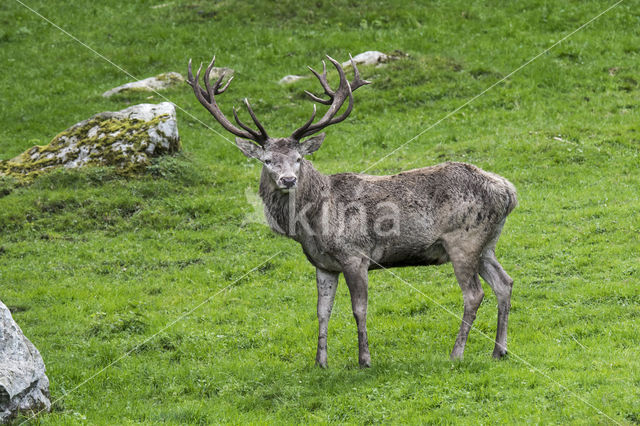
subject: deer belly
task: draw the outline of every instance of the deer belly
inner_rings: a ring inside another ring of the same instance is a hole
[[[409,247],[391,247],[386,249],[378,261],[372,263],[370,269],[389,268],[396,267],[415,266],[438,265],[448,262],[449,258],[444,248],[441,243],[437,242],[429,246]]]

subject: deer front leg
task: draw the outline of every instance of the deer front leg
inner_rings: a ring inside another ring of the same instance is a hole
[[[371,363],[368,342],[366,324],[367,308],[368,286],[368,263],[363,259],[354,259],[343,267],[343,271],[347,285],[349,289],[351,298],[353,314],[355,318],[358,332],[359,354],[359,365],[362,367],[370,367]]]
[[[317,289],[318,293],[317,310],[319,325],[318,344],[316,358],[316,365],[326,369],[327,365],[327,347],[328,325],[332,310],[338,282],[339,273],[332,272],[317,268],[316,273]]]

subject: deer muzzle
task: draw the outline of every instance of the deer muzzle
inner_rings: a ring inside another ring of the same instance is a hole
[[[295,186],[297,182],[297,178],[294,176],[284,176],[279,179],[282,186],[287,189],[292,189],[290,188],[296,187]]]

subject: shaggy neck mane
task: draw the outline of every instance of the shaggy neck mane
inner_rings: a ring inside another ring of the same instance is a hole
[[[266,219],[272,230],[280,234],[288,236],[294,239],[300,234],[300,224],[296,222],[296,229],[294,233],[289,232],[290,223],[289,219],[290,207],[294,207],[297,215],[304,209],[306,217],[312,217],[315,212],[321,209],[323,198],[327,196],[329,185],[328,178],[314,168],[311,162],[303,159],[298,177],[298,184],[295,190],[285,192],[278,188],[269,176],[265,168],[263,166],[260,183],[260,195],[264,203]],[[294,197],[292,201],[290,197]]]

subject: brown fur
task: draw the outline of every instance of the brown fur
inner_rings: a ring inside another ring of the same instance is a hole
[[[467,336],[483,294],[478,278],[479,273],[489,282],[499,298],[499,324],[494,356],[499,357],[506,353],[506,328],[512,282],[495,258],[494,248],[507,216],[516,206],[516,191],[512,184],[503,178],[466,163],[447,163],[388,176],[376,176],[348,173],[326,176],[317,171],[309,161],[302,160],[296,177],[298,182],[295,189],[285,192],[276,184],[274,174],[265,166],[261,175],[260,194],[265,204],[265,213],[272,229],[299,242],[307,258],[317,269],[318,280],[320,333],[317,360],[318,365],[326,366],[326,336],[322,337],[330,312],[339,273],[344,273],[351,293],[359,331],[360,363],[365,366],[370,364],[366,335],[366,270],[406,266],[436,265],[452,261],[465,300],[465,311],[460,332],[452,353],[453,358],[462,356]],[[397,205],[397,232],[381,236],[377,230],[388,231],[394,227],[382,221],[376,231],[376,220],[386,212],[378,206],[387,204]],[[294,148],[285,142],[266,148],[281,152]],[[323,293],[322,286],[332,286],[333,292]]]

